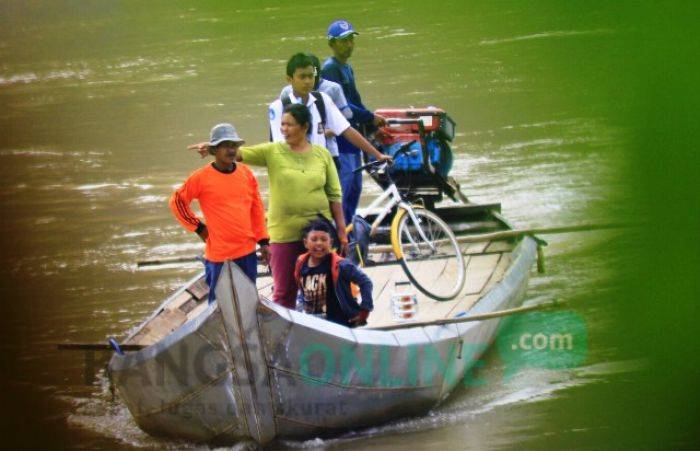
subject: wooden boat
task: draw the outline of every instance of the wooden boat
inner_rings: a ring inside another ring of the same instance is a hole
[[[113,355],[109,365],[110,378],[140,428],[150,433],[201,442],[229,443],[249,439],[264,445],[276,438],[307,438],[375,425],[397,417],[423,414],[443,401],[492,341],[500,319],[464,322],[469,316],[514,307],[523,301],[531,266],[536,257],[536,243],[530,236],[521,237],[463,244],[467,278],[464,290],[453,301],[437,302],[417,293],[418,313],[408,322],[399,321],[392,313],[393,282],[407,280],[400,266],[393,261],[365,268],[374,283],[375,308],[366,327],[349,329],[313,316],[283,308],[268,300],[272,280],[263,276],[254,287],[236,265],[226,264],[216,287],[217,303],[207,304],[208,288],[200,274],[164,301],[123,343],[143,346],[142,350]],[[477,233],[512,229],[500,215],[498,205],[467,205],[437,210],[464,239]],[[434,324],[455,318],[458,322]]]

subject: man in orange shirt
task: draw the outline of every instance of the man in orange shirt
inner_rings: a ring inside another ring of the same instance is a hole
[[[211,131],[209,152],[215,156],[215,161],[195,171],[172,196],[169,203],[172,211],[177,219],[187,230],[195,232],[206,243],[204,258],[206,280],[210,288],[209,299],[210,304],[215,298],[214,288],[222,267],[225,260],[232,260],[255,282],[257,274],[256,244],[260,245],[262,259],[266,261],[269,256],[269,236],[266,229],[264,207],[259,193],[257,180],[251,170],[244,164],[234,162],[239,147],[244,142],[231,124],[223,123],[215,126]],[[206,224],[191,211],[190,204],[193,199],[198,199]]]

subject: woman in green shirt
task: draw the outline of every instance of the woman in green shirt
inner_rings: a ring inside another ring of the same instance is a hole
[[[281,122],[281,130],[286,142],[266,143],[239,149],[238,157],[242,162],[250,165],[267,167],[270,190],[267,224],[270,240],[270,264],[274,285],[273,301],[290,308],[295,308],[297,288],[293,273],[297,257],[305,252],[302,240],[302,229],[319,214],[327,217],[332,217],[336,226],[343,255],[347,250],[347,239],[341,201],[342,194],[336,167],[327,149],[309,143],[307,134],[311,121],[311,116],[307,106],[300,104],[290,104],[285,108]]]

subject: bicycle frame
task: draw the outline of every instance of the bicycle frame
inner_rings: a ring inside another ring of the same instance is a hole
[[[402,198],[395,183],[392,182],[388,188],[376,199],[368,206],[361,211],[360,216],[365,217],[369,214],[376,214],[377,216],[371,225],[370,236],[374,235],[378,227],[395,206],[405,209],[423,240],[430,244],[432,250],[435,250],[435,248],[423,231],[411,205]],[[411,236],[409,234],[409,239],[415,244]],[[384,204],[382,208],[379,207]]]

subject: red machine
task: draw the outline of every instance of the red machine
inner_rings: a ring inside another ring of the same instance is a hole
[[[402,141],[407,141],[430,135],[435,135],[449,142],[453,141],[455,124],[453,120],[441,109],[433,107],[426,108],[392,109],[379,109],[374,112],[390,120],[388,126],[383,128],[383,130],[389,138],[394,140],[393,142]],[[391,144],[392,142],[382,142],[382,144]]]
[[[448,175],[452,167],[453,157],[450,144],[454,137],[455,123],[442,109],[431,107],[425,108],[391,109],[377,109],[375,113],[387,118],[387,124],[377,135],[379,146],[383,153],[393,155],[403,146],[409,145],[410,154],[397,157],[391,170],[398,187],[410,197],[420,198],[428,208],[433,208],[435,202],[440,201],[445,193],[454,200],[468,201],[460,191],[458,183]],[[375,179],[382,186],[382,181]]]

